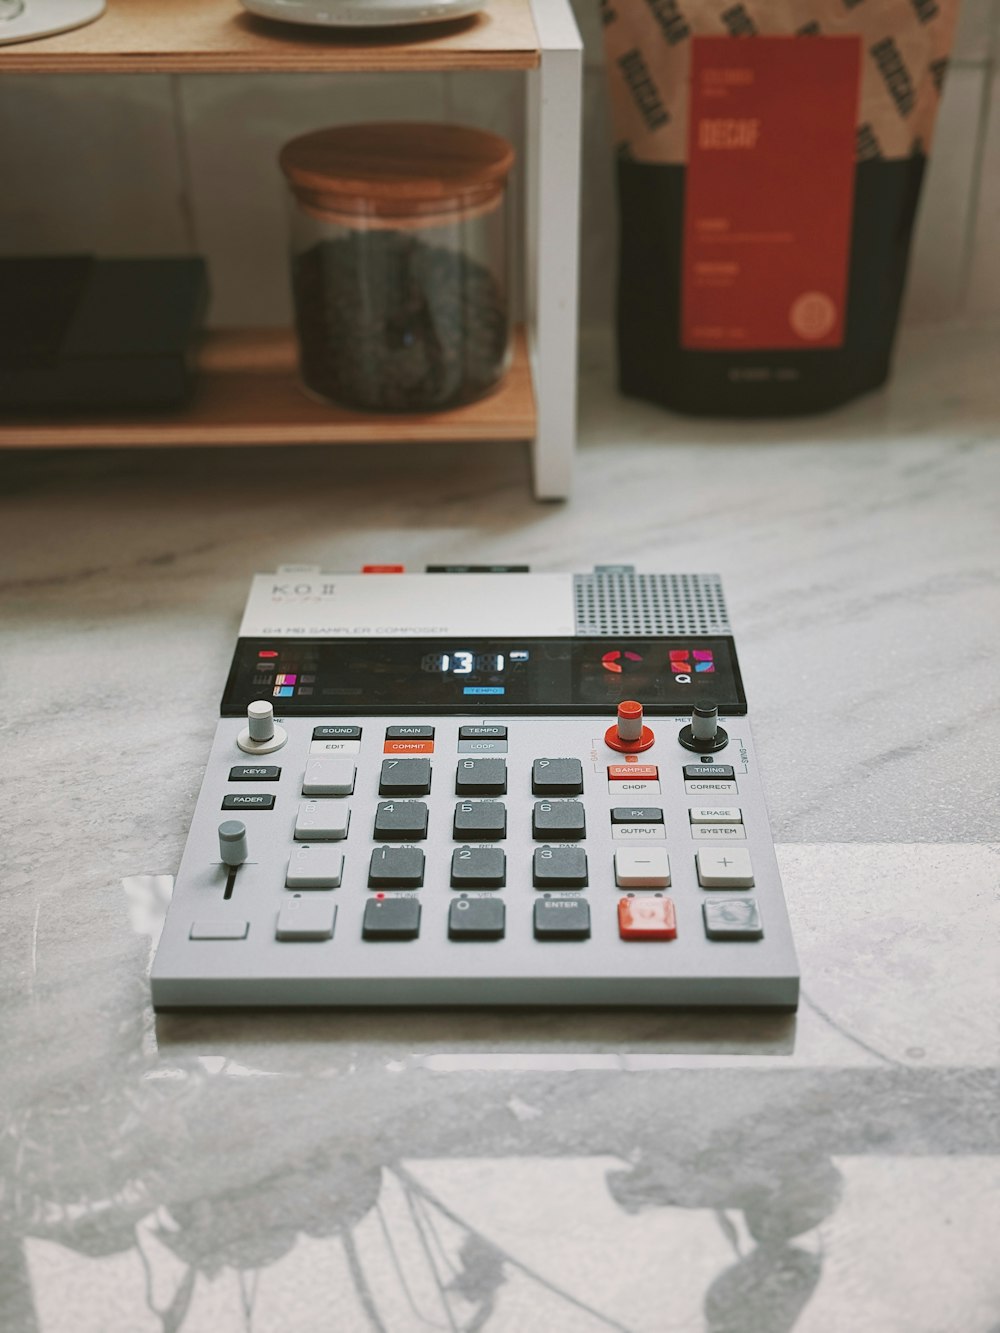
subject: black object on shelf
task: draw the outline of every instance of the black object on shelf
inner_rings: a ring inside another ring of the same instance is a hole
[[[0,410],[156,409],[182,406],[191,396],[195,377],[195,355],[209,294],[206,264],[201,257],[106,259],[83,256],[0,258]]]

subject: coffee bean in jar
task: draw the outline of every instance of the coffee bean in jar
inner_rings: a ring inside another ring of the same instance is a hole
[[[339,127],[302,136],[284,147],[280,160],[294,199],[292,277],[302,379],[310,391],[338,404],[375,411],[414,412],[445,409],[477,399],[500,383],[510,360],[510,318],[507,275],[506,181],[514,158],[510,143],[495,134],[453,125],[391,122]]]

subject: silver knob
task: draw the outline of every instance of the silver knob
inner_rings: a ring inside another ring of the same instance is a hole
[[[226,865],[232,867],[237,867],[243,864],[247,859],[249,852],[246,829],[245,825],[241,821],[231,820],[220,824],[218,830],[220,854],[221,861]]]
[[[249,737],[256,742],[267,742],[273,738],[275,729],[273,705],[266,701],[256,701],[249,704],[247,712]]]

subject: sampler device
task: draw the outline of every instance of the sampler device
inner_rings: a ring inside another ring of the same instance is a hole
[[[575,575],[446,567],[415,575],[380,566],[356,575],[295,567],[255,577],[241,627],[213,745],[152,973],[155,1006],[560,1005],[796,1006],[799,979],[734,644],[719,580],[715,575],[645,574],[617,565]]]

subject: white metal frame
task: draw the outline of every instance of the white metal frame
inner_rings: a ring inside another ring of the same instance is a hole
[[[537,409],[537,433],[533,445],[534,491],[539,500],[565,499],[570,494],[576,435],[578,277],[583,46],[568,0],[532,0],[532,11],[540,48],[540,66],[527,75],[526,176],[526,305],[529,346]]]

